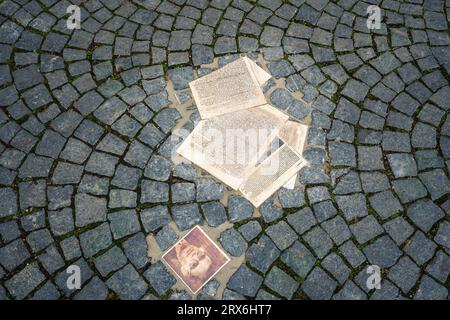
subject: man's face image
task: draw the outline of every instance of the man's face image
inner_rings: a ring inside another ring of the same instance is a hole
[[[181,269],[182,273],[186,276],[191,276],[196,277],[201,279],[208,276],[207,272],[211,266],[212,262],[211,258],[207,255],[205,250],[201,247],[198,247],[191,244],[184,240],[178,244],[176,249],[177,257],[181,265]]]
[[[198,225],[190,231],[171,248],[164,254],[162,258],[190,290],[195,294],[230,260],[225,254]]]

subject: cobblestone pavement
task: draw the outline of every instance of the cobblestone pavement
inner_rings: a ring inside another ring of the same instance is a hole
[[[186,230],[197,224],[219,231],[216,239],[237,263],[235,269],[223,268],[222,275],[208,284],[197,298],[320,299],[449,299],[450,247],[450,130],[449,103],[450,43],[448,33],[450,0],[334,0],[210,0],[85,0],[6,0],[0,2],[0,299],[176,299],[191,298],[162,262],[150,259],[149,254],[169,247]],[[186,118],[182,128],[190,130],[198,119],[187,82],[210,71],[216,57],[220,66],[236,58],[238,53],[247,53],[265,65],[274,78],[265,88],[272,104],[311,126],[304,155],[312,164],[299,173],[300,186],[293,190],[282,189],[256,211],[246,200],[188,164],[172,164],[171,147],[176,141],[171,133]],[[368,31],[366,21],[368,4],[379,4],[384,18],[380,29]],[[66,29],[66,8],[72,3],[81,6],[81,30]],[[81,290],[69,289],[66,284],[69,264],[81,267]],[[381,290],[368,289],[368,266],[381,267]]]

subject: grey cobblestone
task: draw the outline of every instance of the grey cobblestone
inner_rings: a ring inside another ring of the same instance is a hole
[[[167,270],[161,262],[157,262],[148,268],[144,275],[151,285],[156,291],[157,293],[161,295],[165,294],[167,290],[175,284],[176,280]]]
[[[414,285],[418,279],[419,275],[419,268],[415,265],[413,261],[407,257],[404,257],[399,260],[397,264],[391,268],[388,277],[395,284],[400,287],[400,288],[406,295]]]
[[[264,284],[272,290],[276,292],[285,298],[290,299],[297,289],[299,285],[295,280],[275,265],[269,272],[264,280]]]
[[[320,268],[316,267],[309,275],[305,281],[301,286],[302,291],[310,298],[316,300],[323,300],[330,299],[337,285],[337,283],[330,277]]]
[[[280,253],[275,244],[266,236],[262,236],[257,242],[251,245],[248,249],[246,253],[246,260],[255,268],[261,272],[265,272],[269,269],[271,264],[279,257]]]
[[[230,255],[235,256],[241,256],[246,250],[248,246],[245,240],[237,230],[230,228],[221,233],[219,240],[222,246]]]
[[[120,298],[124,300],[133,300],[141,298],[147,290],[147,285],[145,282],[135,269],[128,263],[125,267],[115,273],[106,281],[106,285],[112,290],[117,293]]]
[[[230,289],[235,291],[245,296],[254,297],[263,280],[261,276],[251,270],[246,266],[242,265],[231,277],[227,285]]]

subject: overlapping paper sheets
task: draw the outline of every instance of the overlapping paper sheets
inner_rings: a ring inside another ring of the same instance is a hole
[[[306,162],[301,156],[306,138],[307,126],[289,120],[288,116],[278,109],[268,105],[261,87],[271,76],[249,58],[243,57],[203,77],[191,82],[190,86],[202,120],[198,124],[177,150],[180,155],[196,164],[232,188],[240,191],[256,208],[260,205],[283,185],[290,188],[294,186],[297,173]]]

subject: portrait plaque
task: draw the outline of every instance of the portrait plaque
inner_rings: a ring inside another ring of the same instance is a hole
[[[195,226],[181,239],[174,245],[164,253],[162,259],[190,290],[194,294],[198,293],[200,289],[222,269],[230,260],[230,259],[218,246],[199,226]]]

